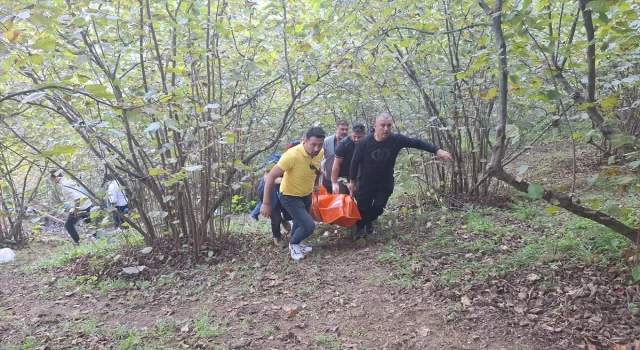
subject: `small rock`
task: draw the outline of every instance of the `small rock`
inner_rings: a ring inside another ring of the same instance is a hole
[[[137,274],[141,272],[145,269],[146,269],[146,266],[142,265],[140,266],[124,267],[123,270],[124,273],[129,274]]]

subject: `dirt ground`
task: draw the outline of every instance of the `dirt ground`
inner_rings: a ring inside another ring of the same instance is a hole
[[[391,277],[396,273],[392,268],[377,261],[376,257],[384,248],[384,243],[371,240],[364,246],[339,238],[319,246],[303,262],[295,263],[287,259],[286,251],[270,247],[219,267],[208,267],[195,271],[176,272],[169,283],[163,284],[156,278],[152,286],[144,290],[135,288],[111,291],[104,295],[95,291],[83,295],[76,287],[56,288],[54,284],[55,276],[38,273],[25,273],[21,267],[34,255],[21,259],[22,264],[11,264],[0,269],[0,279],[3,283],[0,308],[0,328],[3,346],[23,343],[28,336],[41,339],[42,348],[61,349],[77,346],[89,349],[122,348],[114,337],[115,330],[124,327],[143,330],[151,328],[160,320],[172,324],[173,337],[163,346],[207,348],[296,349],[320,348],[340,349],[542,349],[538,340],[527,335],[526,328],[512,328],[498,322],[493,323],[479,312],[475,322],[460,320],[451,322],[446,320],[455,303],[447,300],[434,300],[426,287],[405,288],[375,281]],[[224,324],[225,330],[211,339],[199,337],[189,325],[204,317]],[[79,330],[89,321],[96,326],[88,332]]]

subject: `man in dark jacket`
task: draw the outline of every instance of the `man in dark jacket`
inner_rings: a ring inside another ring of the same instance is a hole
[[[377,116],[374,133],[361,139],[356,146],[351,165],[349,190],[355,196],[362,219],[357,224],[356,239],[361,238],[368,234],[374,234],[373,222],[382,214],[394,187],[394,180],[393,176],[395,163],[400,150],[404,148],[414,148],[428,151],[436,155],[439,160],[444,161],[452,160],[451,154],[424,140],[408,137],[401,134],[392,133],[393,119],[390,114],[383,113]]]

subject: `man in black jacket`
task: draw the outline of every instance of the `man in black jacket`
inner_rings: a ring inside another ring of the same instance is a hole
[[[330,193],[337,194],[347,194],[349,191],[346,184],[350,181],[350,168],[356,144],[365,136],[365,128],[363,124],[354,124],[351,131],[351,135],[342,139],[335,148],[335,159],[333,163],[333,168],[331,174],[331,188],[326,188]],[[346,179],[345,184],[338,182],[340,178]]]
[[[396,133],[392,133],[393,119],[389,113],[382,113],[376,118],[375,129],[374,133],[366,136],[357,143],[351,164],[349,191],[355,196],[362,219],[357,224],[356,239],[361,238],[368,234],[374,234],[373,223],[383,212],[389,198],[393,191],[394,185],[393,173],[396,160],[401,149],[406,147],[424,150],[435,154],[440,161],[452,160],[451,154],[424,140],[412,138]]]

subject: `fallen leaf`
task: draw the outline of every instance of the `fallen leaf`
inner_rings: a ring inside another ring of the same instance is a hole
[[[527,280],[532,281],[536,281],[540,279],[540,276],[534,273],[527,275]]]
[[[181,332],[185,333],[189,331],[189,326],[190,325],[186,324],[181,328]]]
[[[629,248],[625,248],[621,250],[622,255],[624,255],[626,257],[631,257],[635,255],[634,251]]]
[[[430,331],[430,329],[426,327],[421,327],[421,328],[417,330],[417,334],[422,337],[427,337],[429,335]]]
[[[292,304],[290,305],[285,305],[283,308],[284,311],[287,312],[289,318],[292,318],[296,316],[301,309],[300,305]]]
[[[462,296],[461,301],[462,304],[467,307],[471,305],[471,300],[465,295],[466,296]]]

